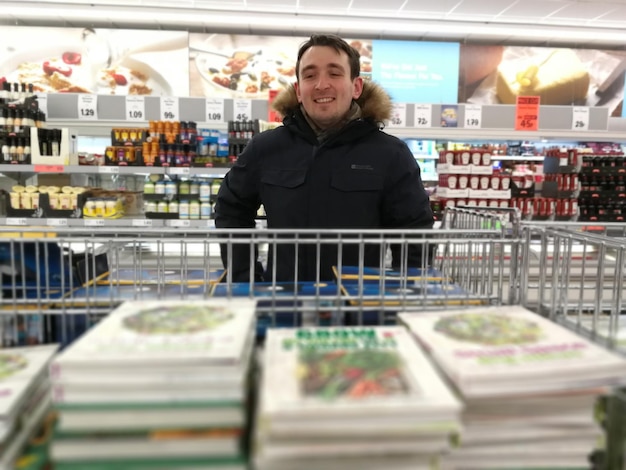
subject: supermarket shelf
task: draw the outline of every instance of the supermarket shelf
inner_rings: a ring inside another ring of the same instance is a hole
[[[545,157],[543,156],[502,156],[492,155],[490,159],[497,161],[528,161],[543,162]]]
[[[225,167],[213,168],[195,167],[191,168],[187,167],[156,167],[134,166],[115,166],[61,165],[22,165],[0,164],[0,173],[24,173],[83,174],[101,174],[105,175],[118,174],[130,175],[153,174],[185,175],[196,176],[222,177],[228,172],[229,168]]]
[[[0,217],[0,226],[21,227],[39,227],[43,228],[58,227],[86,227],[90,228],[103,227],[117,228],[121,227],[132,228],[144,228],[148,227],[157,228],[161,227],[178,228],[206,228],[210,229],[215,228],[215,223],[213,219],[191,220],[185,220],[171,219],[167,220],[159,219],[131,218],[109,219],[56,218],[36,218],[14,217]]]

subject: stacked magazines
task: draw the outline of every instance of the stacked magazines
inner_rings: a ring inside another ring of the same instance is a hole
[[[58,345],[47,345],[18,348],[3,349],[0,353],[0,469],[10,469],[15,468],[17,459],[29,440],[37,431],[50,408],[50,393],[49,364],[58,349]]]
[[[357,469],[361,470],[428,469],[436,465],[441,455],[449,450],[453,437],[458,433],[461,406],[404,327],[382,327],[366,328],[332,328],[268,329],[263,361],[261,387],[254,439],[254,456],[257,470],[332,470]]]
[[[205,301],[169,301],[127,302],[115,310],[58,356],[51,365],[52,395],[59,418],[51,448],[51,457],[56,469],[176,469],[181,468],[235,470],[246,468],[245,441],[247,417],[248,378],[253,348],[255,301],[247,299]]]
[[[520,307],[504,306],[461,310],[399,314],[399,318],[429,352],[435,362],[458,390],[465,402],[461,443],[444,461],[447,468],[459,470],[478,470],[520,468],[572,468],[589,469],[589,457],[601,440],[602,431],[594,416],[594,405],[598,398],[626,377],[626,360],[594,344],[559,325]]]

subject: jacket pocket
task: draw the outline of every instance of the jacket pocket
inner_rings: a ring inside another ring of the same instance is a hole
[[[331,177],[331,186],[338,190],[347,192],[366,191],[378,191],[382,190],[384,185],[383,176],[378,174],[362,171],[350,170],[352,171],[344,171],[334,172]]]
[[[306,169],[300,169],[293,170],[285,169],[270,169],[263,171],[261,178],[262,183],[270,185],[288,188],[295,188],[305,183],[306,176]]]

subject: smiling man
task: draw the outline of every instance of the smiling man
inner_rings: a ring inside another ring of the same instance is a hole
[[[253,138],[224,179],[218,194],[215,211],[217,228],[252,228],[259,204],[264,204],[268,228],[311,229],[353,229],[432,228],[433,217],[417,163],[406,145],[400,140],[382,131],[383,122],[390,117],[392,106],[390,98],[381,87],[360,77],[360,53],[339,37],[332,35],[314,35],[299,48],[296,69],[297,82],[278,96],[272,105],[284,118],[282,127],[262,133]],[[332,266],[338,263],[337,245],[323,244],[319,252],[314,245],[300,245],[297,253],[293,244],[277,245],[276,257],[270,252],[268,266],[255,272],[255,280],[305,281],[332,280]],[[376,245],[368,245],[361,257],[357,245],[345,244],[341,251],[343,265],[358,265],[361,258],[367,266],[380,267],[381,253]],[[231,269],[234,281],[249,280],[250,247],[233,245],[233,258],[229,266],[223,249],[224,266]],[[419,248],[411,247],[403,252],[399,246],[392,246],[393,266],[422,266],[422,254]]]

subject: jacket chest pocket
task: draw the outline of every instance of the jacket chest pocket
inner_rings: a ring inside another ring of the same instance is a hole
[[[382,175],[369,172],[350,170],[352,171],[340,171],[332,173],[331,182],[331,187],[342,192],[377,192],[383,189],[384,184]]]
[[[300,170],[274,169],[264,170],[261,176],[261,180],[263,184],[273,186],[291,189],[296,188],[304,184],[306,177],[306,170]]]

